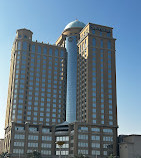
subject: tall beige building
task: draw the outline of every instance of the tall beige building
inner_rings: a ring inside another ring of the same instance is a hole
[[[77,120],[93,124],[98,124],[106,126],[113,127],[117,128],[117,118],[116,85],[116,80],[115,57],[115,40],[112,35],[112,28],[94,24],[89,23],[80,33],[80,39],[78,43],[79,51],[77,62],[78,66],[77,67],[78,71],[77,72],[77,116],[78,116]]]
[[[66,120],[65,119],[66,85],[66,52],[65,48],[53,45],[46,44],[32,41],[32,31],[25,29],[16,30],[17,32],[15,40],[13,44],[11,56],[11,60],[9,82],[8,94],[7,105],[5,127],[7,127],[11,121],[19,123],[24,123],[28,122],[32,124],[36,124],[51,125],[61,123]]]
[[[54,143],[60,141],[65,141],[61,153],[64,157],[82,154],[90,157],[105,158],[112,153],[113,155],[117,156],[117,112],[116,89],[116,78],[115,55],[115,40],[113,37],[112,28],[110,27],[89,23],[87,25],[77,20],[75,20],[67,25],[58,39],[55,45],[51,45],[32,41],[32,31],[24,29],[17,30],[16,37],[12,49],[8,96],[6,117],[5,126],[5,151],[7,151],[14,157],[18,156],[19,152],[21,157],[25,157],[27,153],[37,150],[41,153],[43,157],[48,156],[52,158],[60,156],[60,152],[59,147]]]

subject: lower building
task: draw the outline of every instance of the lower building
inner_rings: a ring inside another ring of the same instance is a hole
[[[124,136],[120,135],[119,138],[123,138],[118,140],[120,140],[119,146],[119,150],[120,158],[140,158],[141,156],[141,135],[125,135],[127,136],[123,135]]]
[[[4,131],[6,131],[5,136],[5,148],[8,153],[10,153],[10,157],[14,157],[15,158],[20,156],[21,158],[26,156],[27,153],[30,153],[36,150],[36,151],[40,152],[43,158],[47,156],[48,157],[52,158],[59,157],[60,153],[60,148],[58,144],[58,142],[62,142],[63,143],[61,149],[61,156],[68,157],[73,157],[80,154],[87,156],[90,158],[94,157],[101,158],[105,158],[109,155],[111,154],[116,155],[116,141],[117,141],[115,128],[112,129],[105,126],[99,126],[83,123],[77,122],[71,123],[65,122],[59,125],[53,126],[35,125],[27,123],[23,124],[24,123],[18,124],[20,123],[11,122],[11,125]]]

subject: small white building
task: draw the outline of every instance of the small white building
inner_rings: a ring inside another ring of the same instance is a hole
[[[141,135],[129,135],[124,137],[122,142],[119,144],[119,148],[120,158],[141,158]]]

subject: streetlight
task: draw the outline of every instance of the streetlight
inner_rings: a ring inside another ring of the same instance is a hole
[[[63,141],[56,141],[58,142],[54,142],[59,146],[60,150],[60,153],[59,158],[61,158],[61,150],[62,146],[66,143]]]

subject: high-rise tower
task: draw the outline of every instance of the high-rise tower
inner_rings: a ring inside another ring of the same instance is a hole
[[[76,96],[77,78],[77,59],[78,49],[77,45],[79,38],[79,34],[83,27],[84,29],[85,25],[85,24],[77,20],[75,20],[67,25],[64,30],[61,36],[62,38],[63,36],[63,40],[60,40],[60,37],[56,43],[57,45],[60,44],[62,45],[62,41],[64,43],[67,53],[67,89],[66,106],[66,121],[71,122],[77,121],[76,120]]]
[[[79,51],[77,62],[77,120],[81,122],[85,122],[93,124],[97,124],[112,127],[117,125],[117,118],[116,85],[116,79],[115,56],[115,40],[112,34],[112,28],[104,26],[89,23],[85,27],[80,33],[80,39],[78,43]]]
[[[11,121],[19,123],[23,123],[28,122],[34,124],[41,124],[48,125],[57,124],[65,121],[66,84],[66,52],[65,48],[47,44],[32,41],[32,31],[25,29],[16,30],[17,32],[15,40],[13,46],[11,56],[11,62],[10,71],[9,84],[7,104],[6,118],[5,122],[5,126],[8,126]]]
[[[61,141],[65,142],[62,148],[61,153],[64,157],[68,156],[72,156],[80,154],[86,155],[91,158],[95,157],[104,158],[111,154],[116,155],[117,133],[117,112],[116,89],[116,78],[115,55],[115,40],[113,37],[112,28],[110,27],[89,23],[87,25],[77,20],[75,20],[67,25],[61,35],[56,42],[56,44],[52,45],[32,41],[32,33],[30,30],[24,29],[17,30],[16,37],[12,48],[8,95],[5,128],[5,151],[11,154],[10,156],[15,158],[19,156],[23,158],[29,153],[34,150],[38,150],[44,158],[47,156],[53,158],[61,154],[58,146],[55,142]]]

